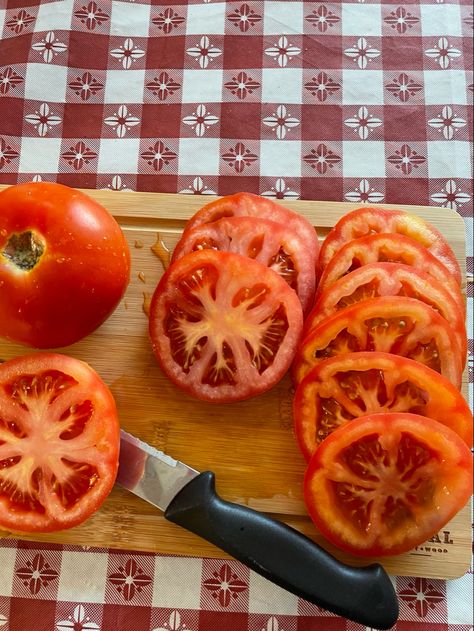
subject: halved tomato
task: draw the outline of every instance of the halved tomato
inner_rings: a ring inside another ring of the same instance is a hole
[[[419,415],[403,413],[365,415],[334,431],[315,452],[309,463],[304,482],[305,501],[311,518],[324,536],[339,548],[356,555],[365,556],[397,555],[410,550],[433,536],[465,505],[472,493],[472,458],[469,448],[454,431],[438,422]]]
[[[303,308],[303,312],[307,312],[314,299],[315,281],[315,267],[311,252],[306,243],[296,232],[287,229],[286,225],[256,217],[228,217],[209,224],[203,224],[185,232],[173,252],[172,262],[180,258],[189,252],[211,248],[217,250],[237,253],[254,259],[278,273],[297,293]]]
[[[268,390],[283,376],[290,366],[301,334],[303,321],[301,305],[296,294],[281,277],[272,270],[255,261],[237,254],[208,249],[190,253],[173,263],[161,279],[152,298],[150,310],[150,334],[154,351],[163,370],[176,385],[199,399],[215,402],[224,402],[242,400]]]
[[[460,349],[453,330],[449,323],[433,309],[417,299],[395,296],[374,298],[353,305],[320,322],[303,340],[296,355],[293,372],[296,384],[300,382],[313,366],[330,357],[351,352],[368,351],[381,351],[414,359],[442,374],[456,386],[460,387],[463,362]]]
[[[327,359],[314,367],[298,385],[294,400],[294,416],[296,435],[302,452],[307,460],[325,438],[336,429],[354,419],[369,414],[383,412],[408,412],[423,415],[443,423],[455,431],[468,445],[472,445],[472,415],[468,405],[458,390],[443,376],[417,361],[390,354],[372,351],[346,354]]]
[[[422,246],[411,238],[396,234],[376,234],[350,241],[344,245],[331,260],[322,273],[318,287],[318,294],[344,276],[352,271],[370,263],[385,262],[398,263],[414,267],[430,275],[435,283],[445,288],[461,307],[464,313],[465,306],[458,282],[445,266],[434,256]]]
[[[439,282],[435,282],[429,274],[410,266],[393,263],[375,263],[365,265],[349,273],[327,287],[319,296],[313,308],[305,321],[304,329],[306,334],[322,320],[351,305],[367,299],[382,296],[405,296],[415,298],[429,305],[441,314],[451,325],[457,337],[463,358],[463,364],[466,357],[467,347],[467,338],[464,320],[464,314],[458,303],[444,288]]]
[[[60,354],[40,353],[10,360],[0,366],[0,527],[17,532],[48,532],[72,527],[82,522],[98,509],[112,489],[118,469],[119,437],[119,423],[113,396],[95,371],[84,362]]]
[[[428,249],[433,256],[444,264],[456,279],[457,283],[461,285],[461,272],[457,259],[446,238],[433,226],[418,216],[413,215],[401,210],[391,210],[380,208],[363,207],[345,214],[336,224],[327,236],[321,249],[319,263],[321,268],[325,267],[346,242],[375,233],[394,233],[409,237],[420,243],[424,248]]]
[[[316,267],[320,249],[316,230],[304,217],[293,211],[270,199],[246,192],[241,192],[231,195],[222,197],[208,204],[198,211],[187,223],[185,230],[189,230],[199,225],[214,222],[224,217],[231,217],[250,216],[259,217],[283,224],[287,230],[297,233],[305,243]]]

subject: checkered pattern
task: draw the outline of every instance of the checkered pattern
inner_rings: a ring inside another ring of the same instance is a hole
[[[44,179],[86,188],[220,194],[246,190],[280,199],[295,198],[376,203],[425,204],[456,209],[467,221],[467,273],[473,274],[472,169],[473,66],[472,47],[473,16],[471,0],[354,0],[329,2],[262,0],[171,0],[163,5],[153,0],[0,0],[0,183]],[[33,544],[0,540],[0,631],[291,631],[360,631],[362,627],[333,616],[275,587],[237,562],[185,558]],[[454,581],[396,578],[401,606],[399,631],[472,631],[472,575]],[[468,330],[472,332],[472,284],[468,284]],[[473,401],[472,363],[474,344],[469,340],[470,394]]]

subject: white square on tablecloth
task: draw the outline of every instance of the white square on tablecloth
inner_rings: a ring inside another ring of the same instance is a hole
[[[343,141],[343,177],[385,178],[385,154],[383,141]]]
[[[304,7],[303,2],[283,2],[265,1],[264,24],[264,34],[268,35],[299,34],[303,33]]]
[[[155,566],[152,607],[176,608],[178,602],[181,609],[200,609],[200,603],[202,576],[202,560],[195,558],[173,558],[156,556],[155,561]]]
[[[147,37],[149,33],[150,17],[151,8],[149,4],[142,4],[117,1],[112,1],[111,26],[111,34],[127,37]]]
[[[145,70],[108,70],[106,74],[106,81],[104,102],[121,104],[126,103],[143,103],[143,98],[145,75]]]
[[[368,70],[344,69],[342,82],[343,90],[343,104],[348,105],[356,104],[359,105],[384,105],[384,82],[383,71],[379,70]]]
[[[202,34],[209,35],[224,34],[225,30],[226,10],[226,3],[222,2],[217,3],[195,4],[188,4],[187,10],[186,31],[188,35]]]
[[[100,145],[98,171],[100,173],[137,173],[140,142],[140,138],[127,138],[107,139],[101,138]]]
[[[344,3],[342,6],[342,36],[381,36],[382,32],[382,16],[380,4],[366,4]]]
[[[263,68],[262,73],[262,99],[263,103],[277,103],[300,104],[302,96],[303,72],[302,68]]]
[[[5,21],[6,9],[0,9],[0,33],[4,32],[3,31],[4,23]]]
[[[69,30],[71,26],[74,0],[62,0],[59,2],[45,3],[41,3],[39,7],[38,15],[34,24],[34,28],[35,32],[44,31],[65,30]]]
[[[469,257],[474,257],[474,220],[472,216],[467,216],[469,217],[464,217],[464,220],[466,228],[466,255]],[[470,329],[471,331],[474,329]]]
[[[422,36],[462,36],[462,20],[460,8],[459,4],[420,4]]]
[[[468,625],[472,623],[473,601],[473,574],[466,574],[458,579],[446,581],[447,620],[448,624]]]
[[[467,97],[467,90],[466,71],[459,69],[449,69],[443,70],[425,70],[423,74],[424,78],[425,99],[426,105],[431,105],[440,104],[444,105],[451,104],[457,104],[464,105],[468,104]]]
[[[106,584],[108,553],[88,552],[73,552],[63,551],[57,601],[103,603],[104,601]]]
[[[17,552],[16,548],[2,548],[0,551],[0,596],[10,597],[12,594],[12,587],[15,563]]]
[[[469,179],[473,176],[471,172],[470,143],[467,141],[460,141],[452,140],[450,141],[430,141],[427,143],[428,153],[428,174],[429,178],[464,178]]]
[[[25,98],[29,99],[45,101],[49,103],[57,102],[62,103],[66,101],[67,78],[68,69],[64,66],[54,65],[50,65],[43,63],[28,63],[27,66],[25,84]]]
[[[260,144],[260,175],[263,177],[267,176],[270,177],[301,177],[301,141],[291,140],[262,140]]]
[[[219,175],[220,146],[220,142],[219,138],[182,138],[179,140],[178,161],[178,171],[179,175]]]
[[[23,137],[21,141],[21,146],[19,172],[32,173],[58,173],[58,166],[61,148],[61,138],[45,138]]]
[[[249,591],[249,614],[298,615],[298,598],[292,594],[269,581],[254,572],[250,572]]]
[[[208,103],[221,102],[222,98],[223,69],[185,69],[183,73],[182,103]]]

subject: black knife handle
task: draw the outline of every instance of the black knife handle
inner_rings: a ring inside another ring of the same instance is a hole
[[[222,500],[215,491],[215,475],[211,472],[204,472],[192,480],[176,495],[165,512],[166,519],[177,524],[211,542],[261,575],[292,593],[337,614],[362,624],[380,629],[388,629],[394,625],[398,617],[398,603],[392,583],[382,566],[375,564],[364,567],[351,567],[339,561],[308,538],[294,529],[263,514],[243,506]]]

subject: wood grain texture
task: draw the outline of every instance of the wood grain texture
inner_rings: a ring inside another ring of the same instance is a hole
[[[122,226],[130,247],[132,258],[131,282],[124,299],[109,320],[91,336],[60,351],[86,361],[99,372],[114,394],[124,429],[199,470],[214,470],[219,493],[225,498],[268,513],[296,528],[351,564],[360,565],[368,562],[340,553],[321,538],[307,516],[302,496],[302,483],[305,466],[293,436],[292,407],[292,386],[288,376],[269,392],[251,400],[227,405],[217,405],[196,401],[175,388],[162,374],[156,363],[148,340],[146,315],[143,308],[163,273],[166,249],[173,250],[186,221],[196,210],[214,198],[198,196],[100,191],[85,191],[108,208]],[[45,535],[21,536],[32,540],[210,557],[225,557],[224,553],[192,534],[166,521],[161,513],[138,498],[116,487],[100,510],[83,525],[67,531]],[[404,555],[381,561],[391,574],[440,578],[451,578],[463,575],[469,566],[471,545],[470,513],[467,505],[439,534],[439,541],[428,543]],[[445,234],[457,256],[465,278],[465,230],[462,218],[453,211],[446,209],[407,206],[401,207],[428,220]],[[309,219],[322,238],[341,216],[359,205],[345,203],[292,201],[285,204]],[[0,339],[0,359],[5,360],[32,350]],[[462,390],[467,398],[466,372]],[[17,535],[0,531],[0,537]]]

